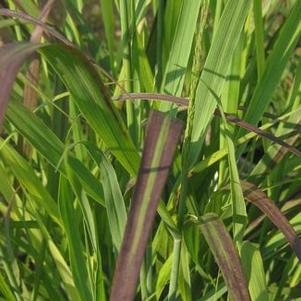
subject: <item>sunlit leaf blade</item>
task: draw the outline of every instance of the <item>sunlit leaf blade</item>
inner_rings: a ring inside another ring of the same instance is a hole
[[[230,188],[232,209],[233,223],[233,238],[239,247],[241,243],[243,238],[244,232],[245,227],[247,222],[247,212],[242,190],[240,183],[240,177],[236,161],[235,147],[233,139],[231,132],[233,132],[233,127],[231,128],[227,122],[225,114],[223,112],[222,102],[218,101],[218,105],[220,109],[221,117],[222,122],[220,126],[221,137],[220,138],[220,146],[226,145],[228,152],[228,159],[230,182]],[[219,171],[220,181],[224,180],[223,179],[224,169],[221,164]],[[233,89],[233,87],[229,87],[229,91]],[[222,92],[225,93],[225,91]]]
[[[264,270],[264,267],[261,255],[259,249],[259,247],[252,243],[245,241],[242,245],[240,252],[241,256],[241,260],[244,272],[245,275],[248,281],[249,290],[252,300],[261,301],[265,301],[269,299],[268,294],[266,283],[266,278]]]
[[[142,159],[136,186],[123,240],[115,271],[110,300],[114,301],[120,300],[129,301],[134,299],[136,284],[145,250],[155,216],[156,211],[162,191],[166,181],[178,140],[181,134],[182,124],[179,120],[173,119],[158,112],[152,112],[148,126],[145,140]]]
[[[23,104],[13,99],[9,104],[6,115],[6,119],[10,122],[15,126],[17,131],[24,137],[36,148],[38,152],[45,156],[54,167],[59,167],[58,164],[60,162],[62,155],[64,151],[64,144],[60,140],[47,125],[33,113],[28,110]]]
[[[285,124],[294,124],[297,128],[301,121],[301,117],[300,112],[294,112],[293,108],[294,109],[298,106],[300,110],[300,100],[299,96],[301,87],[301,59],[299,58],[298,66],[295,73],[295,79],[290,91],[289,104],[291,115],[286,119],[286,123],[279,124],[275,134],[278,136],[289,134],[292,131],[291,127],[285,126]],[[251,172],[251,176],[256,176],[259,183],[266,171],[270,170],[284,158],[287,152],[288,151],[276,145],[271,145],[265,153],[263,157],[257,164]],[[298,138],[298,134],[294,136],[289,138],[286,142],[292,144],[296,142]]]
[[[59,218],[57,205],[49,193],[35,173],[31,166],[29,164],[17,151],[1,138],[0,139],[0,156],[5,163],[11,170],[20,183],[30,194],[37,205],[46,210],[48,214],[54,218],[59,223]]]
[[[12,291],[6,282],[6,281],[0,272],[0,290],[1,294],[5,297],[7,301],[14,301],[16,300]]]
[[[113,242],[116,250],[120,249],[121,244],[125,228],[127,216],[127,213],[123,197],[121,192],[116,174],[112,165],[108,159],[98,150],[90,145],[86,145],[88,150],[95,162],[99,165],[101,174],[101,182],[103,187],[105,203],[109,223]]]
[[[61,140],[56,136],[52,130],[48,127],[32,112],[25,108],[23,104],[13,100],[9,103],[6,115],[6,117],[16,128],[18,132],[26,138],[29,143],[33,145],[38,152],[54,167],[64,174],[66,174],[65,167],[62,163],[62,159],[65,151],[65,147]],[[104,206],[103,192],[99,183],[86,167],[76,158],[70,156],[69,161],[70,168],[72,168],[77,175],[86,192],[94,198],[98,202]]]
[[[213,115],[216,105],[216,101],[215,97],[219,97],[226,79],[224,77],[230,66],[232,56],[236,48],[237,43],[249,10],[250,0],[244,1],[228,1],[219,22],[218,28],[211,45],[205,64],[203,71],[200,78],[195,97],[195,104],[193,122],[192,126],[191,141],[189,160],[190,165],[194,164],[199,154],[203,142],[204,134]],[[215,95],[211,92],[214,91]]]
[[[233,237],[236,242],[240,243],[243,237],[244,231],[247,221],[247,217],[246,206],[244,201],[242,189],[240,185],[240,180],[238,170],[236,163],[235,152],[235,147],[232,139],[227,136],[226,138],[226,142],[228,150],[228,158],[230,179],[231,195],[232,206],[233,222]]]
[[[255,125],[260,120],[262,115],[270,101],[272,95],[276,88],[286,67],[289,58],[295,48],[296,44],[298,43],[301,32],[301,20],[300,16],[301,6],[301,1],[296,1],[294,6],[292,8],[291,13],[285,22],[281,30],[274,47],[267,60],[265,70],[260,81],[259,81],[245,115],[245,121]],[[245,131],[240,130],[239,136]]]
[[[157,278],[156,287],[156,296],[157,300],[159,300],[161,295],[164,288],[168,282],[172,265],[172,256],[170,256],[165,262],[160,270],[160,271]]]
[[[137,151],[130,138],[123,122],[117,111],[108,98],[107,93],[94,67],[78,50],[61,45],[44,46],[41,52],[54,69],[62,79],[76,104],[87,120],[90,125],[104,142],[109,150],[112,152],[128,172],[133,176],[137,172],[140,159]]]
[[[151,70],[148,58],[145,52],[142,41],[142,37],[137,34],[136,41],[134,38],[133,49],[133,56],[134,56],[133,60],[137,67],[135,66],[138,70],[139,81],[141,81],[141,85],[145,90],[146,91],[153,91],[154,87],[154,77]]]
[[[226,148],[215,152],[208,157],[201,161],[196,164],[191,171],[194,173],[195,172],[200,172],[217,162],[222,159],[227,155],[228,151]],[[257,129],[264,130],[271,128],[275,123],[285,120],[289,115],[293,114],[299,116],[301,111],[301,107],[298,109],[283,115],[276,119],[271,122],[264,125]],[[250,132],[240,138],[236,141],[236,144],[239,145],[246,143],[257,135],[255,132]],[[259,170],[254,171],[257,169],[258,164],[262,165],[261,161],[265,159],[265,155],[262,160],[260,160],[255,168],[251,175],[253,175],[253,172],[255,171],[255,174],[261,174],[264,169],[261,165],[259,169]],[[271,146],[275,148],[275,145]]]
[[[242,269],[239,257],[232,240],[224,225],[217,215],[209,213],[201,217],[201,230],[214,256],[216,262],[221,270],[230,295],[233,301],[251,301],[246,281]]]
[[[183,88],[185,76],[189,59],[195,31],[199,13],[200,7],[202,1],[198,0],[192,0],[190,1],[184,1],[182,6],[181,11],[175,32],[173,43],[171,49],[170,55],[166,66],[161,89],[164,93],[177,96],[181,96]],[[160,107],[163,111],[167,111],[171,108],[171,104],[162,103]],[[185,50],[183,50],[183,45],[185,45]]]
[[[291,246],[295,252],[301,263],[301,244],[297,234],[294,229],[289,223],[287,219],[283,213],[279,209],[267,196],[264,192],[263,192],[257,187],[251,183],[243,180],[242,185],[244,192],[245,198],[250,202],[260,209],[270,220],[284,235]]]
[[[11,91],[16,77],[20,67],[25,59],[31,55],[36,49],[40,47],[39,45],[35,45],[30,43],[11,43],[13,44],[8,44],[0,48],[0,83],[1,81],[0,90],[0,126],[1,128],[4,116],[10,96]]]

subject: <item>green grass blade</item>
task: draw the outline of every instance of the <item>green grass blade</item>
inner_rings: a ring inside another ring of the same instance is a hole
[[[254,14],[255,32],[256,56],[257,69],[258,79],[261,79],[262,76],[265,68],[265,54],[264,47],[265,49],[264,40],[264,30],[262,6],[262,1],[260,0],[253,0],[253,12]]]
[[[262,249],[262,254],[264,258],[270,258],[274,256],[275,252],[275,250],[279,252],[280,250],[284,250],[282,249],[287,246],[288,241],[286,236],[283,231],[275,231],[268,237],[264,247]],[[300,235],[301,231],[300,223],[301,217],[301,213],[297,213],[293,218],[289,219],[289,224],[296,230],[294,231]],[[299,257],[298,260],[300,262]]]
[[[243,269],[249,284],[249,289],[252,300],[261,301],[265,301],[269,300],[267,288],[266,283],[266,276],[264,271],[264,267],[261,255],[259,249],[256,245],[246,241],[247,242],[243,242],[240,252],[241,254],[241,258]]]
[[[99,151],[91,146],[87,146],[88,149],[91,155],[100,168],[101,176],[101,182],[103,187],[105,203],[113,242],[116,250],[119,250],[121,245],[126,223],[127,218],[127,214],[125,205],[123,197],[121,192],[116,174],[112,165],[106,157]]]
[[[82,301],[90,300],[92,301],[92,295],[91,286],[89,282],[88,272],[87,267],[87,262],[84,256],[84,250],[82,245],[81,240],[80,234],[77,228],[79,226],[79,222],[77,217],[75,213],[74,203],[74,199],[71,191],[67,181],[64,177],[60,177],[60,189],[59,204],[60,212],[65,231],[68,238],[70,260],[75,284],[80,294]]]
[[[141,87],[146,91],[153,91],[155,86],[153,73],[152,72],[149,61],[144,49],[142,41],[142,36],[137,33],[133,42],[133,57],[134,55],[133,61],[134,65],[137,70],[138,75],[138,79],[141,84]]]
[[[21,133],[50,164],[64,174],[66,173],[62,160],[65,152],[65,146],[57,136],[43,123],[41,119],[27,109],[20,103],[16,101],[11,101],[9,104],[6,117],[16,128],[19,133]],[[70,157],[69,164],[71,168],[73,168],[86,192],[94,198],[98,202],[104,206],[103,192],[97,180],[83,164],[78,159]]]
[[[68,179],[74,192],[76,196],[76,198],[81,208],[85,223],[86,223],[87,228],[94,251],[97,252],[98,241],[97,236],[96,229],[94,221],[94,216],[88,199],[86,195],[82,190],[81,186],[76,174],[72,168],[70,168],[70,164],[68,164],[70,160],[66,157],[65,162],[67,174]]]
[[[163,27],[164,29],[163,48],[163,62],[164,64],[167,60],[170,53],[170,49],[171,49],[175,34],[175,29],[177,25],[182,7],[184,2],[183,0],[167,0],[165,5],[164,14],[164,23]],[[159,29],[157,30],[161,30],[163,29]]]
[[[78,51],[74,49],[67,48],[61,45],[45,46],[41,51],[47,60],[58,74],[62,76],[63,81],[73,97],[72,97],[90,125],[104,142],[109,150],[112,152],[128,172],[133,175],[137,172],[140,159],[136,149],[133,144],[130,138],[123,122],[117,111],[107,97],[103,84],[100,80],[96,71],[89,61]]]
[[[231,192],[232,205],[233,219],[233,232],[234,240],[240,243],[243,237],[244,231],[247,221],[247,216],[246,207],[243,196],[242,188],[241,188],[239,175],[236,163],[235,152],[235,146],[232,139],[227,136],[228,157],[229,167],[230,180]]]
[[[0,144],[1,142],[0,151],[0,155],[2,159],[9,167],[22,186],[28,191],[36,203],[43,208],[59,223],[59,217],[57,205],[47,190],[42,184],[40,180],[36,175],[34,171],[27,161],[20,155],[6,142],[5,142],[0,137]]]
[[[191,139],[189,157],[189,165],[195,164],[203,143],[204,135],[216,107],[216,97],[219,97],[226,79],[224,77],[229,69],[233,54],[235,50],[248,13],[251,0],[247,0],[245,1],[228,1],[219,22],[218,28],[211,45],[197,89],[195,97],[195,105],[192,126]],[[213,90],[216,95],[211,94]]]
[[[201,4],[202,1],[198,0],[192,0],[190,1],[184,1],[181,10],[180,16],[175,30],[174,39],[172,44],[169,58],[166,65],[163,80],[161,87],[161,91],[166,94],[177,96],[181,96],[184,84],[184,81],[187,71],[190,54],[192,46]],[[162,103],[159,108],[163,111],[167,111],[171,109],[172,105],[167,103]],[[185,49],[182,49],[184,45]]]
[[[79,288],[75,285],[73,276],[71,272],[68,264],[61,251],[55,243],[53,239],[51,237],[48,230],[45,225],[43,221],[40,217],[36,216],[41,231],[46,239],[48,248],[56,267],[62,281],[63,286],[67,293],[70,298],[75,301],[80,301],[80,295],[78,289]],[[38,234],[34,233],[35,237]]]
[[[114,48],[115,44],[114,39],[114,25],[113,4],[113,0],[102,0],[101,2],[100,0],[101,7],[101,11],[103,18],[106,39],[108,44],[108,48],[110,59],[111,69],[113,72],[114,75],[115,73],[115,67],[114,62],[115,64],[114,55]]]
[[[215,163],[224,158],[228,153],[227,149],[226,148],[215,152],[206,158],[202,161],[196,164],[191,170],[192,173],[198,173],[213,165]],[[268,123],[259,128],[259,130],[265,130],[271,128],[275,123],[286,120],[288,117],[293,115],[295,116],[299,116],[301,111],[301,108],[298,109],[283,115],[277,119],[273,120],[273,122]],[[256,132],[253,131],[249,133],[238,139],[236,142],[237,146],[247,142],[258,135]],[[261,159],[258,164],[259,164],[263,163]]]
[[[226,117],[222,110],[221,104],[219,101],[219,105],[222,118],[221,131],[225,131],[225,143],[227,147],[228,151],[228,159],[230,180],[231,194],[233,221],[233,236],[236,243],[240,244],[243,238],[244,231],[247,221],[247,217],[246,206],[244,201],[242,189],[240,183],[239,172],[236,164],[235,147],[233,140],[231,136],[231,130],[226,120]]]
[[[252,98],[248,106],[248,109],[244,117],[244,120],[252,124],[256,124],[260,120],[270,101],[274,91],[279,82],[288,62],[288,60],[299,40],[301,32],[301,19],[300,15],[301,7],[301,2],[297,1],[291,11],[291,13],[285,22],[280,32],[273,49],[267,59],[265,70],[260,81],[258,82]],[[244,131],[240,130],[238,136],[241,136]]]
[[[164,263],[159,272],[156,283],[156,296],[157,300],[159,300],[161,295],[164,288],[167,284],[169,280],[170,276],[171,269],[172,265],[172,256],[170,256]]]
[[[222,297],[227,291],[227,286],[226,288],[225,284],[220,284],[219,286],[209,292],[204,296],[201,298],[197,300],[199,301],[215,301]]]
[[[8,285],[5,280],[1,273],[0,274],[0,289],[1,293],[5,298],[5,300],[10,301],[16,301],[16,300],[13,293]]]

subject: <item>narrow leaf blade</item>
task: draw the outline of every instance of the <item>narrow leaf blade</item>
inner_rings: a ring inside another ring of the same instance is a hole
[[[248,290],[246,281],[242,269],[239,257],[232,240],[224,225],[218,217],[218,216],[214,214],[209,213],[201,217],[201,230],[209,246],[222,273],[230,295],[234,301],[251,301]]]
[[[219,22],[218,28],[211,45],[199,83],[196,91],[195,112],[193,117],[189,163],[191,166],[196,161],[202,146],[205,132],[216,108],[216,97],[219,97],[226,79],[224,76],[227,72],[230,66],[231,60],[237,44],[246,19],[251,1],[247,0],[245,1],[228,1]],[[213,90],[216,96],[212,94]]]
[[[87,120],[90,125],[104,142],[108,148],[130,174],[135,175],[138,169],[140,159],[137,151],[131,140],[123,122],[117,111],[110,101],[103,85],[93,65],[77,50],[61,45],[52,45],[44,47],[41,51],[46,59],[60,76],[73,97],[72,98]]]
[[[246,199],[260,209],[270,220],[284,235],[289,243],[296,254],[301,263],[301,244],[297,234],[294,229],[289,223],[287,219],[283,213],[279,209],[266,195],[266,194],[253,184],[243,180],[242,185]]]
[[[152,112],[145,140],[143,154],[132,205],[129,215],[123,240],[120,253],[117,261],[110,300],[113,301],[121,300],[128,301],[133,300],[135,293],[135,288],[147,242],[150,233],[161,194],[167,178],[168,173],[180,134],[182,127],[182,123],[163,114],[158,112]]]

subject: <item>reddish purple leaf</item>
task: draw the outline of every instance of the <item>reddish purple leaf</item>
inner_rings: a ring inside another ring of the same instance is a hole
[[[283,213],[279,209],[266,195],[266,194],[253,184],[243,180],[242,185],[244,192],[245,198],[250,202],[260,209],[271,221],[284,235],[291,246],[295,252],[300,262],[301,262],[301,244],[297,234],[294,229],[289,223],[287,219]]]
[[[222,272],[230,296],[233,301],[251,301],[246,280],[242,268],[238,253],[230,236],[222,222],[216,214],[208,213],[200,218],[201,222],[201,230],[214,256],[215,260]]]
[[[20,67],[25,59],[29,57],[39,46],[31,43],[11,43],[13,44],[8,44],[0,48],[0,101],[0,129],[3,122],[4,116],[10,96],[14,81],[18,72]]]
[[[176,119],[172,119],[163,113],[157,112],[152,112],[147,129],[142,158],[136,186],[123,240],[115,271],[110,300],[115,301],[119,300],[130,301],[134,299],[138,276],[148,240],[154,220],[160,197],[166,181],[178,140],[180,136],[182,128],[182,122]]]

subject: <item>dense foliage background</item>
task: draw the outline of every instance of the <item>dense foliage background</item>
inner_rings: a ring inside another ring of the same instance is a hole
[[[301,0],[60,0],[0,0],[0,122],[2,129],[0,140],[0,300],[70,300],[74,301],[159,300],[211,301],[216,300],[254,301],[301,300],[301,246],[298,236],[301,232],[301,154],[300,133],[301,111]]]

